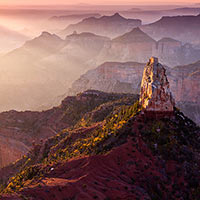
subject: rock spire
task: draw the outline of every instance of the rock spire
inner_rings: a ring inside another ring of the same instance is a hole
[[[169,87],[169,83],[167,79],[166,73],[166,69],[158,62],[158,58],[154,57],[151,57],[144,69],[142,81],[141,85],[140,98],[140,103],[145,110],[145,111],[158,112],[173,112],[175,104],[175,103],[172,97]]]

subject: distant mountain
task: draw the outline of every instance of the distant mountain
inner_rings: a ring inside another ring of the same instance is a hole
[[[74,11],[70,12],[66,15],[60,15],[54,16],[50,18],[46,21],[45,25],[48,25],[46,29],[49,30],[51,30],[51,32],[58,33],[65,28],[71,24],[74,24],[79,22],[83,20],[84,19],[92,17],[96,17],[97,18],[101,17],[101,15],[97,13],[82,13],[74,12],[77,14],[72,14],[73,12]],[[73,32],[69,33],[70,34]],[[64,38],[66,35],[63,37]]]
[[[86,14],[77,14],[71,15],[55,16],[51,17],[49,20],[58,22],[63,21],[72,21],[70,22],[80,20],[87,18],[96,17],[96,18],[101,17],[101,15],[97,13],[90,13]]]
[[[25,43],[23,46],[8,53],[4,56],[0,58],[0,71],[3,75],[0,79],[1,84],[0,89],[2,96],[0,103],[0,110],[4,111],[12,109],[23,110],[29,110],[31,109],[36,110],[39,101],[42,104],[48,101],[51,101],[55,94],[60,95],[59,88],[61,87],[61,83],[57,81],[59,70],[54,68],[39,65],[39,62],[43,59],[53,54],[63,47],[64,41],[55,35],[50,34],[44,31],[40,36],[36,38]],[[54,73],[55,78],[49,75]],[[12,98],[14,93],[16,98]],[[57,75],[54,71],[58,70]]]
[[[182,7],[184,8],[179,8],[173,9],[171,10],[177,12],[178,11],[186,13],[191,13],[192,11],[195,15],[196,12],[196,14],[200,13],[200,8],[198,7]]]
[[[103,16],[99,18],[91,17],[92,18],[87,18],[76,24],[69,25],[68,27],[61,32],[60,33],[61,36],[64,37],[69,34],[70,34],[74,31],[77,31],[78,33],[85,32],[91,32],[97,34],[104,35],[102,36],[114,37],[118,36],[131,30],[135,27],[137,27],[141,25],[141,20],[135,19],[126,19],[117,13],[111,16]]]
[[[151,55],[152,57],[152,50],[155,45],[156,47],[156,41],[151,38],[145,33],[138,28],[133,28],[130,32],[126,33],[125,34],[113,39],[109,45],[105,46],[105,47],[100,54],[98,58],[98,64],[104,63],[101,61],[121,62],[135,61],[138,62],[145,62]]]
[[[143,24],[148,24],[157,21],[164,16],[176,16],[181,15],[179,16],[188,15],[198,15],[200,12],[200,8],[198,7],[185,7],[173,8],[169,9],[170,7],[161,7],[158,9],[157,10],[153,8],[153,5],[152,8],[143,9],[139,10],[133,8],[126,11],[120,11],[120,15],[121,14],[126,17],[133,18],[137,18],[142,20]],[[165,8],[169,8],[167,9]]]
[[[156,39],[160,39],[163,37],[170,37],[176,39],[185,43],[191,43],[195,45],[199,45],[200,43],[199,35],[200,33],[200,15],[196,15],[198,16],[182,16],[166,17],[168,16],[163,17],[159,20],[151,24],[145,25],[141,27],[141,29],[152,37]]]
[[[19,48],[12,51],[0,58],[0,72],[3,76],[0,76],[0,92],[3,96],[0,100],[0,111],[6,111],[11,109],[22,110],[39,110],[42,108],[49,108],[60,103],[57,99],[56,103],[55,98],[66,93],[67,88],[69,88],[71,83],[79,77],[83,73],[93,66],[89,64],[89,60],[94,59],[99,53],[104,46],[111,39],[99,36],[90,33],[74,34],[70,35],[63,40],[54,34],[51,34],[47,32],[43,32],[40,36],[29,41]],[[16,98],[12,98],[14,93]]]
[[[0,26],[0,44],[1,42],[0,49],[0,53],[5,53],[14,49],[20,46],[27,40],[28,40],[28,37],[15,31],[14,31],[2,26]]]
[[[72,84],[72,88],[67,93],[73,95],[89,89],[93,89],[102,91],[107,92],[111,92],[132,93],[139,94],[144,64],[131,62],[126,63],[114,62],[108,62],[101,65],[95,69],[91,70],[84,74]],[[178,105],[182,110],[183,112],[197,123],[200,124],[200,117],[199,113],[200,107],[200,92],[199,88],[200,82],[200,61],[189,65],[178,66],[173,68],[167,68],[168,77],[171,87],[172,92]],[[190,111],[193,110],[193,112]]]
[[[0,100],[0,111],[6,111],[11,109],[22,110],[40,110],[44,108],[48,108],[60,104],[58,97],[63,96],[74,81],[87,71],[94,68],[103,63],[108,61],[113,62],[146,62],[152,55],[159,57],[162,63],[170,67],[194,62],[200,59],[200,51],[195,49],[189,44],[184,45],[180,42],[171,38],[164,38],[159,41],[153,39],[139,28],[135,28],[128,32],[112,40],[106,37],[87,32],[78,34],[76,31],[62,39],[56,35],[45,32],[32,40],[26,42],[23,46],[8,53],[4,56],[0,57],[0,71],[2,75],[0,78],[1,83],[0,88],[0,92],[3,96]],[[15,92],[15,98],[12,97]]]
[[[11,52],[7,54],[6,54],[5,58],[8,57],[13,56],[17,54],[20,54],[22,53],[24,55],[23,59],[24,58],[27,57],[29,60],[29,56],[30,56],[36,59],[39,59],[49,55],[55,52],[56,52],[63,47],[64,43],[64,41],[56,35],[55,34],[51,34],[47,32],[41,32],[43,33],[39,36],[33,39],[28,41],[20,48],[16,49]],[[21,58],[19,59],[23,58],[21,57],[18,55],[17,55],[18,59]]]
[[[150,43],[154,42],[156,41],[152,39],[152,38],[142,31],[141,30],[140,28],[134,28],[134,29],[127,33],[112,40],[113,42],[125,44],[128,43],[136,43],[138,42],[143,43],[141,42],[147,43],[145,42]]]
[[[183,46],[182,43],[171,38],[163,38],[158,41],[156,41],[144,32],[139,28],[134,28],[133,30],[127,33],[112,40],[100,53],[98,57],[97,62],[99,65],[105,61],[118,62],[127,62],[129,61],[144,62],[149,58],[147,57],[155,56],[159,57],[161,62],[166,65],[171,67],[182,64],[188,64],[192,62],[198,61],[200,58],[200,50],[195,50],[192,46],[188,44]]]
[[[69,35],[65,38],[66,44],[66,48],[63,49],[63,51],[67,51],[68,54],[72,54],[73,57],[77,57],[77,59],[81,59],[86,60],[94,59],[104,47],[109,41],[110,43],[110,38],[97,35],[93,34],[94,33],[84,32],[79,34],[75,31],[73,34]]]

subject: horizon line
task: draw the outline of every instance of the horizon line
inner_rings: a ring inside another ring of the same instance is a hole
[[[131,6],[129,5],[138,6],[160,6],[164,5],[171,6],[180,6],[182,7],[187,5],[191,5],[196,6],[200,5],[200,3],[195,3],[177,2],[169,4],[165,3],[166,2],[160,3],[152,2],[151,4],[149,3],[138,3],[126,2],[128,3],[124,3],[120,4],[121,3],[116,4],[112,3],[108,4],[89,4],[85,3],[75,4],[54,4],[56,3],[48,4],[17,4],[13,5],[7,4],[0,4],[0,7],[33,7],[43,7],[60,6],[77,6],[81,7],[94,6]]]

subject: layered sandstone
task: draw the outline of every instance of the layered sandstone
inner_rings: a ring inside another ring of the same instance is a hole
[[[77,80],[72,84],[72,87],[68,90],[68,94],[70,95],[74,95],[87,90],[89,89],[96,90],[105,91],[111,93],[130,93],[139,94],[139,89],[141,81],[143,69],[145,64],[142,63],[130,62],[123,63],[119,62],[106,62],[95,69],[91,70],[84,74]]]
[[[140,103],[142,106],[146,111],[161,112],[173,112],[174,108],[174,101],[172,97],[171,93],[169,89],[169,83],[167,79],[166,72],[165,68],[159,63],[158,64],[158,59],[154,57],[152,57],[144,69],[142,81],[141,85],[140,98]]]

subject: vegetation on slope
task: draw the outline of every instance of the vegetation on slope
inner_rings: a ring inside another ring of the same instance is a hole
[[[183,199],[192,199],[197,200],[200,194],[199,180],[200,176],[198,163],[200,150],[199,143],[200,135],[200,129],[190,120],[186,117],[177,109],[175,109],[174,116],[157,119],[150,118],[141,112],[141,108],[137,102],[133,105],[127,100],[121,100],[111,101],[96,107],[93,111],[86,113],[73,128],[61,131],[58,135],[47,140],[44,145],[36,145],[34,150],[27,156],[26,161],[21,170],[17,175],[10,179],[8,184],[2,190],[3,193],[23,192],[23,190],[31,185],[38,185],[42,179],[50,174],[53,168],[61,164],[66,162],[71,159],[100,154],[104,155],[111,152],[114,147],[118,147],[127,142],[127,137],[133,141],[133,149],[130,155],[137,151],[141,154],[148,157],[149,153],[148,154],[144,148],[150,149],[153,156],[148,158],[155,164],[160,162],[160,173],[162,177],[157,176],[152,180],[155,184],[149,184],[149,177],[140,177],[145,180],[144,188],[152,199],[177,199],[182,196]],[[145,165],[143,171],[148,172],[151,168]],[[134,157],[137,161],[142,158]],[[139,180],[134,180],[133,184]],[[138,165],[135,160],[135,165]]]
[[[20,172],[10,179],[8,185],[2,187],[2,191],[5,193],[16,191],[20,191],[24,187],[35,179],[38,179],[51,168],[49,167],[40,167],[43,165],[45,166],[52,165],[58,162],[79,156],[93,154],[103,152],[110,148],[111,148],[110,142],[106,145],[104,145],[104,141],[115,136],[115,140],[117,141],[117,135],[123,131],[123,127],[136,112],[138,106],[138,102],[133,107],[133,103],[138,97],[134,95],[108,95],[105,93],[100,93],[102,97],[98,97],[95,95],[90,93],[85,96],[91,98],[87,106],[73,103],[75,102],[70,102],[71,107],[67,103],[66,105],[70,110],[65,109],[67,114],[71,113],[73,120],[79,122],[75,126],[67,129],[65,129],[53,137],[48,139],[44,144],[38,144],[34,146],[33,150],[29,152],[29,154],[18,161],[13,166],[17,165]],[[84,115],[86,110],[90,111],[91,107],[96,109]],[[80,112],[83,117],[80,121]],[[90,125],[94,127],[85,128]],[[83,98],[83,93],[80,97]],[[107,101],[107,103],[103,103]]]

